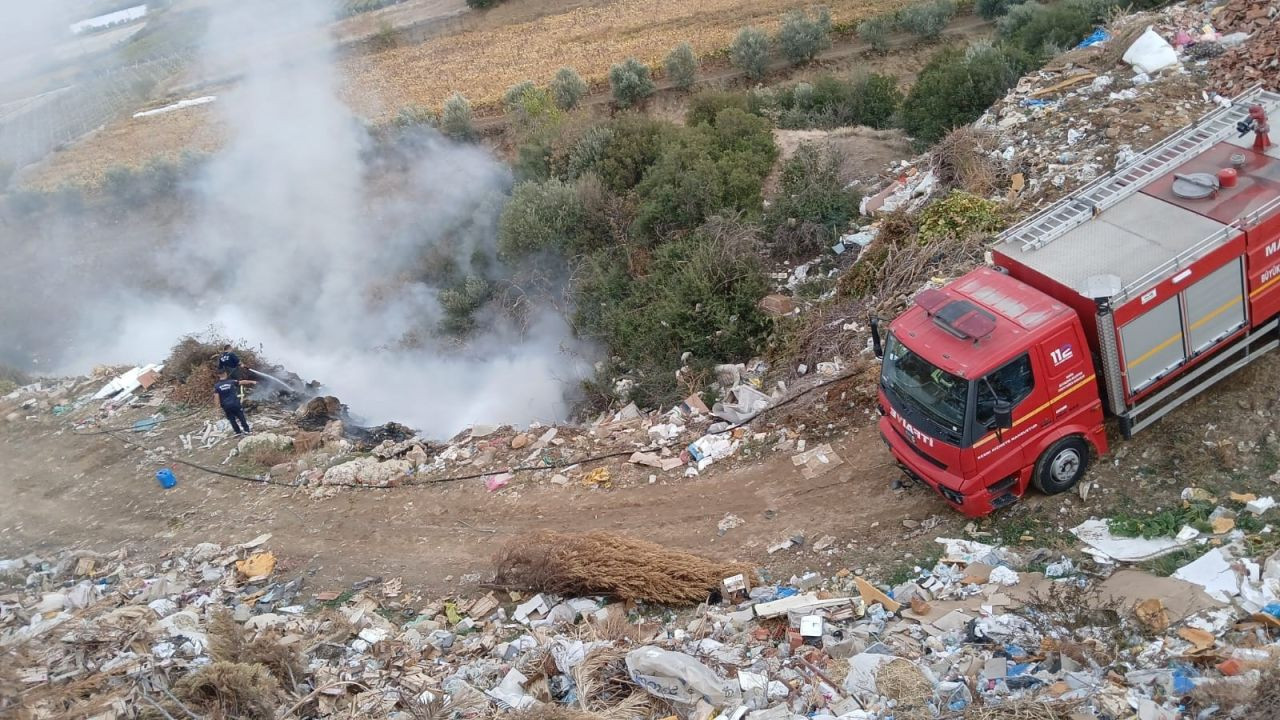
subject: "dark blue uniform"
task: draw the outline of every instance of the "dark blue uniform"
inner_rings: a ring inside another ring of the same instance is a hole
[[[236,434],[247,434],[249,430],[248,422],[240,403],[238,394],[239,382],[231,379],[218,380],[214,385],[214,389],[218,396],[221,407]]]
[[[241,362],[238,356],[232,351],[229,350],[224,352],[219,356],[218,363],[218,369],[227,372],[234,381],[240,379],[240,370]]]

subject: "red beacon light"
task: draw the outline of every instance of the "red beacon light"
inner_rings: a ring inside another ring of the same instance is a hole
[[[961,340],[972,340],[976,343],[991,334],[996,329],[996,319],[993,315],[965,300],[955,300],[942,291],[934,289],[926,289],[916,296],[915,303],[922,308],[940,328]]]

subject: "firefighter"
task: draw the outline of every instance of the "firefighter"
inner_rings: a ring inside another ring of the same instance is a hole
[[[217,367],[220,372],[225,371],[232,380],[240,380],[242,375],[241,360],[229,344],[223,346],[222,353],[218,356]]]
[[[250,431],[249,425],[240,401],[239,387],[257,385],[256,381],[232,379],[229,372],[222,368],[219,372],[219,379],[214,385],[214,399],[220,406],[231,425],[233,432],[237,435],[247,435]]]

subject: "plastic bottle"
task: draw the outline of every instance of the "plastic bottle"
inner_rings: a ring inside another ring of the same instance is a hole
[[[171,489],[176,486],[177,482],[176,478],[171,469],[166,467],[161,469],[156,472],[156,478],[163,489]]]

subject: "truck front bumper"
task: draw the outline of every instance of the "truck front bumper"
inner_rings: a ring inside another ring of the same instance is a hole
[[[934,490],[954,509],[968,517],[976,518],[986,516],[998,508],[994,503],[995,497],[984,488],[975,493],[965,495],[937,476],[944,472],[916,458],[910,450],[899,446],[902,441],[892,429],[886,427],[888,421],[883,418],[879,431],[882,439],[888,447],[901,471],[910,478]]]

